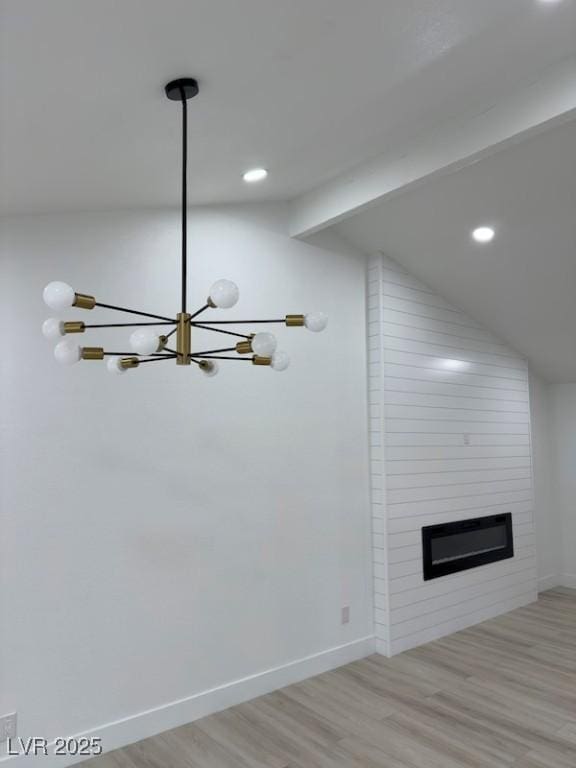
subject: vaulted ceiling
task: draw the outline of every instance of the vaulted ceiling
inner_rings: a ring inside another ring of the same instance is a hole
[[[336,226],[336,230],[349,241],[367,253],[383,251],[508,342],[527,357],[536,371],[551,381],[576,381],[576,123],[575,119],[551,128],[455,172],[436,177],[352,216]],[[479,245],[469,237],[472,230],[482,224],[495,228],[496,237],[489,245]]]
[[[175,76],[197,76],[202,92],[190,105],[190,201],[196,203],[291,200],[290,233],[300,238],[331,226],[365,252],[383,250],[525,354],[537,371],[553,381],[576,381],[576,0],[111,0],[0,0],[0,214],[171,206],[178,203],[180,118],[178,105],[165,99],[162,86]],[[469,229],[490,222],[498,229],[495,241],[483,249],[470,242]],[[245,185],[241,173],[254,165],[269,168],[269,178],[261,184]]]
[[[177,203],[179,108],[163,98],[163,83],[179,75],[195,75],[201,82],[201,94],[191,107],[191,200],[198,203],[291,198],[360,163],[389,150],[411,135],[421,135],[448,118],[459,120],[483,112],[517,88],[530,83],[574,50],[574,2],[547,3],[531,0],[184,0],[1,0],[0,13],[0,212],[36,212],[169,205]],[[270,169],[269,181],[249,188],[241,180],[242,171],[258,164]]]

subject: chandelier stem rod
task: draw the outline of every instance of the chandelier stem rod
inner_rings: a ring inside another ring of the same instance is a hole
[[[210,304],[207,304],[198,310],[193,314],[191,316],[188,321],[189,322],[195,317],[196,317],[210,307]],[[177,328],[175,328],[168,334],[167,334],[166,338],[170,338],[177,330]]]
[[[185,92],[182,86],[180,90],[182,103],[182,209],[181,213],[182,217],[182,243],[182,312],[186,314],[187,294],[187,105]]]
[[[252,337],[249,335],[243,334],[217,328],[213,328],[209,326],[198,323],[193,323],[194,327],[202,329],[229,335],[245,339],[249,339]]]
[[[106,328],[129,327],[154,326],[163,325],[174,325],[176,321],[160,321],[156,322],[125,323],[105,324],[85,324],[84,327],[87,328]]]
[[[128,308],[105,304],[99,302],[95,302],[95,306],[97,307],[119,311],[127,313],[141,316],[148,317],[158,320],[165,321],[168,323],[176,323],[173,319],[167,317],[129,309]]]

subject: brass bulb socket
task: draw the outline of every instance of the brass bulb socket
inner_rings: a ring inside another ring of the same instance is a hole
[[[190,357],[191,349],[191,323],[190,325],[191,315],[188,313],[179,313],[177,316],[177,336],[176,345],[177,357],[176,359],[177,365],[191,365]]]
[[[289,314],[291,315],[286,315],[285,319],[285,323],[287,327],[301,327],[305,325],[305,316],[302,314]]]
[[[199,368],[205,371],[209,371],[214,367],[214,363],[211,361],[204,360],[198,363]]]
[[[158,347],[156,351],[159,352],[163,350],[166,346],[168,340],[166,335],[161,335],[159,338],[159,343]]]
[[[253,365],[264,366],[270,366],[272,361],[271,362],[271,358],[254,355],[252,358],[252,363]]]
[[[96,303],[95,297],[88,295],[77,293],[75,293],[75,298],[73,304],[73,306],[84,309],[90,310],[94,308]]]
[[[78,321],[72,321],[68,322],[64,322],[64,334],[77,333],[85,333],[85,326],[84,322]]]
[[[119,367],[126,370],[127,369],[137,368],[140,363],[139,359],[135,357],[129,357],[125,358],[121,358],[119,362]]]
[[[208,307],[213,309],[216,308],[216,304],[214,303],[210,297],[207,298],[207,303]]]
[[[101,347],[82,347],[81,356],[82,360],[104,360],[104,349]]]
[[[241,341],[236,344],[236,350],[238,354],[249,354],[253,352],[252,347],[252,343],[250,339],[245,341]]]

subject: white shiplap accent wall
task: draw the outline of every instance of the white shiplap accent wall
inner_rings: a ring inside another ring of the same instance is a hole
[[[375,616],[378,651],[391,655],[458,630],[535,600],[537,593],[528,370],[523,359],[388,258],[380,255],[370,260],[368,272],[368,342]],[[511,511],[514,517],[515,558],[428,582],[422,579],[421,528],[426,525]]]

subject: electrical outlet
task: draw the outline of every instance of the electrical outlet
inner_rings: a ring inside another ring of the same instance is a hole
[[[17,713],[10,713],[0,718],[0,742],[16,738],[17,730]]]
[[[342,606],[341,617],[341,622],[344,626],[344,624],[348,624],[350,620],[350,607],[348,606],[344,606],[343,608]]]

